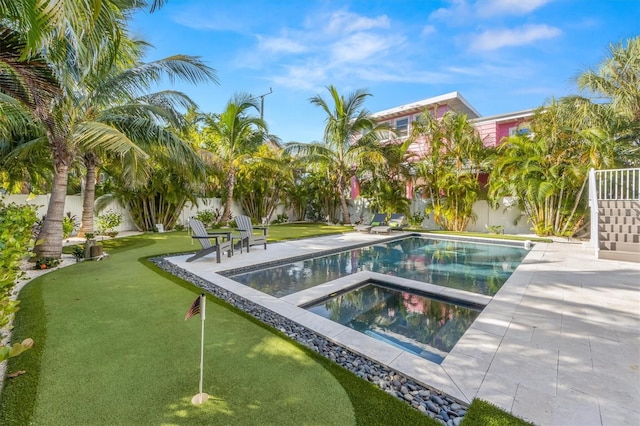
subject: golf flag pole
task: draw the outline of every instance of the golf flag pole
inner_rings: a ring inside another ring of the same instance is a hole
[[[204,352],[204,332],[206,304],[206,298],[204,292],[201,295],[201,342],[200,365],[199,395],[200,400],[199,403],[202,404],[203,402],[203,374]],[[206,395],[206,399],[208,399],[208,395]]]
[[[204,323],[206,316],[205,312],[206,308],[206,296],[203,292],[193,303],[190,308],[185,317],[186,320],[198,314],[201,316],[201,340],[200,363],[199,393],[192,398],[191,402],[195,405],[201,404],[208,400],[209,395],[203,392],[203,378],[204,356]]]

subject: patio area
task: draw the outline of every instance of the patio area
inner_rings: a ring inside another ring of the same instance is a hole
[[[440,365],[388,345],[299,308],[297,297],[274,298],[216,273],[225,270],[369,242],[379,241],[388,237],[378,235],[351,233],[341,235],[270,244],[267,250],[255,248],[250,252],[223,259],[219,265],[210,257],[187,263],[188,255],[169,257],[170,262],[209,281],[286,317],[332,340],[393,369],[429,387],[435,388],[465,402],[477,397],[493,403],[517,416],[541,425],[638,425],[640,417],[640,264],[595,259],[593,250],[578,243],[537,244]]]

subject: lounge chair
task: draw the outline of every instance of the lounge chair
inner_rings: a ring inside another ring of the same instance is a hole
[[[233,239],[230,232],[223,232],[207,233],[205,227],[201,221],[192,218],[189,222],[190,227],[193,231],[192,238],[197,239],[203,248],[185,261],[190,262],[205,256],[214,252],[216,253],[216,259],[217,263],[221,263],[221,253],[226,250],[229,258],[232,254],[233,246]]]
[[[250,247],[256,245],[263,244],[266,251],[267,247],[267,226],[253,226],[249,217],[244,215],[239,215],[235,217],[237,229],[240,233],[240,248],[242,253],[242,245],[244,244],[248,252],[250,251]],[[262,229],[262,235],[254,234],[254,229]]]
[[[372,227],[370,231],[372,233],[387,233],[387,234],[391,231],[400,231],[403,229],[405,220],[405,214],[392,214],[390,219],[387,224],[383,225],[377,226]]]
[[[384,225],[386,220],[386,214],[382,213],[376,213],[372,219],[369,224],[360,224],[355,226],[354,229],[357,231],[365,232],[369,232],[373,227],[378,226]]]

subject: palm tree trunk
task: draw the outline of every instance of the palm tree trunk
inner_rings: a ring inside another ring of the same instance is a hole
[[[81,227],[77,236],[83,237],[86,233],[94,233],[94,206],[95,198],[96,176],[96,168],[97,164],[95,153],[87,152],[84,157],[86,170],[85,183],[85,188],[83,200],[83,207],[81,223]]]
[[[229,221],[231,216],[231,209],[233,200],[233,196],[235,185],[235,170],[232,168],[230,168],[228,176],[226,180],[226,185],[228,193],[226,198],[222,217],[220,221],[225,222]]]
[[[345,195],[341,193],[340,198],[342,213],[343,219],[343,223],[348,226],[351,222],[350,218],[350,214],[348,208]]]
[[[344,225],[351,225],[350,215],[348,207],[346,200],[345,191],[346,184],[343,177],[338,178],[338,188],[340,199],[342,213],[343,221]]]
[[[62,227],[62,223],[64,215],[64,210],[68,179],[68,162],[64,161],[58,160],[55,168],[51,194],[44,223],[41,231],[38,237],[39,243],[35,248],[36,257],[49,257],[57,259],[61,257],[63,236]]]

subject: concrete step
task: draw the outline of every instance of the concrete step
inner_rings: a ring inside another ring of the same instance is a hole
[[[640,254],[640,243],[636,243],[607,241],[600,240],[599,246],[601,251],[623,251],[636,253]]]
[[[598,223],[598,231],[601,233],[615,233],[636,235],[640,234],[640,225],[628,225],[608,224]]]
[[[604,224],[610,224],[631,225],[640,225],[640,215],[636,216],[621,216],[603,215],[599,215],[599,223]]]
[[[636,234],[623,233],[609,232],[599,232],[598,239],[599,237],[599,241],[606,241],[628,243],[640,243],[640,235]]]
[[[598,208],[625,208],[640,209],[640,200],[598,200]]]
[[[622,261],[640,263],[640,253],[636,252],[617,251],[601,250],[598,253],[598,259],[611,260]]]
[[[637,218],[640,217],[640,208],[598,208],[598,215],[601,217],[609,216],[616,217],[633,217]]]

